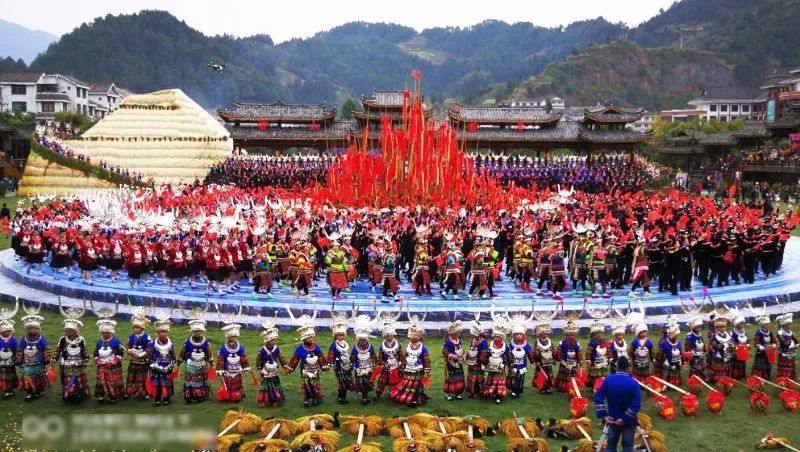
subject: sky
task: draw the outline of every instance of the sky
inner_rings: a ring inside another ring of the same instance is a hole
[[[144,9],[166,10],[207,35],[224,34],[243,36],[268,33],[276,43],[295,38],[304,38],[350,21],[391,22],[412,27],[418,30],[438,26],[469,26],[488,19],[496,19],[508,22],[531,22],[537,25],[550,27],[569,24],[574,21],[602,16],[610,21],[636,25],[657,14],[660,8],[667,9],[675,0],[405,0],[175,0],[78,0],[66,3],[61,0],[47,0],[29,1],[3,0],[2,19],[36,30],[43,30],[59,36],[96,17],[108,14],[134,13]]]

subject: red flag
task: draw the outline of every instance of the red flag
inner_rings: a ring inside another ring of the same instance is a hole
[[[215,381],[217,378],[216,370],[214,368],[210,367],[208,369],[207,375],[207,379],[210,381]]]
[[[426,376],[422,378],[422,383],[424,387],[424,388],[428,389],[430,385],[430,378]]]
[[[544,371],[540,371],[537,375],[535,379],[535,384],[536,386],[540,391],[544,389],[548,381],[548,377],[546,376]]]
[[[171,380],[175,380],[179,378],[180,376],[180,368],[178,367],[177,366],[171,374],[170,374],[168,378]]]
[[[420,71],[414,70],[412,70],[411,75],[412,78],[416,80],[419,80],[421,77],[422,76]]]
[[[735,197],[736,191],[736,185],[734,184],[732,184],[729,189],[729,196],[731,197]]]
[[[48,380],[50,383],[54,383],[56,380],[56,374],[52,366],[48,368],[47,375]]]

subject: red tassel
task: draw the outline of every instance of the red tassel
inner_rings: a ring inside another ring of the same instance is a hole
[[[220,388],[217,393],[215,398],[219,401],[224,401],[228,399],[229,395],[224,379],[222,379]]]
[[[584,415],[589,404],[589,399],[584,397],[573,397],[570,401],[570,412],[573,418],[578,418]]]
[[[209,367],[208,370],[207,375],[207,379],[210,381],[216,381],[217,378],[216,369]]]
[[[579,368],[577,373],[576,376],[576,380],[579,386],[584,387],[588,378],[588,377],[586,373],[583,368]]]
[[[374,382],[376,381],[378,377],[382,374],[384,366],[379,366],[374,369],[373,368],[371,380]]]
[[[48,369],[47,373],[47,377],[49,382],[52,383],[56,382],[56,375],[55,371],[52,366]]]
[[[156,392],[155,388],[152,381],[150,377],[148,376],[145,381],[145,390],[146,392],[149,397],[154,397]]]
[[[395,385],[400,382],[399,371],[398,369],[392,369],[394,370],[390,371],[388,380],[390,385]]]

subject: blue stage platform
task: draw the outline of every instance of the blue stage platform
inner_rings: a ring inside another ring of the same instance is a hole
[[[4,276],[29,288],[74,299],[90,299],[102,302],[127,302],[128,296],[134,305],[170,306],[177,302],[186,307],[201,306],[206,302],[205,290],[199,287],[178,292],[169,292],[168,287],[160,283],[147,287],[132,289],[124,276],[113,284],[109,277],[96,277],[93,286],[86,285],[78,277],[69,282],[63,274],[57,281],[46,265],[43,276],[34,271],[27,273],[24,264],[16,259],[11,250],[0,252],[0,271]],[[754,284],[744,284],[708,289],[708,294],[714,302],[737,306],[747,303],[762,304],[789,303],[800,299],[800,238],[792,238],[787,244],[782,270],[767,280],[760,274]],[[321,278],[318,285],[311,290],[313,301],[291,295],[288,288],[273,289],[272,299],[253,293],[252,285],[244,285],[238,293],[221,296],[213,294],[207,300],[219,304],[225,312],[243,303],[243,313],[249,316],[286,316],[285,307],[290,306],[298,310],[317,309],[322,317],[327,317],[331,308],[331,299],[326,283]],[[416,297],[410,283],[403,282],[399,295],[403,296],[411,312],[428,312],[428,319],[443,322],[456,316],[460,318],[471,318],[473,312],[489,312],[492,302],[487,299],[466,300],[466,293],[459,299],[443,300],[435,290],[433,297]],[[681,311],[681,298],[685,304],[692,297],[697,303],[704,299],[704,291],[699,282],[695,280],[692,292],[682,292],[678,297],[665,293],[653,293],[652,297],[631,299],[625,290],[609,300],[603,298],[589,299],[589,308],[604,308],[612,304],[621,309],[627,309],[632,300],[636,307],[640,299],[649,315],[661,315]],[[529,310],[534,300],[537,311],[553,310],[559,302],[547,297],[535,297],[516,288],[507,279],[496,285],[494,303],[498,310]],[[336,302],[337,310],[356,306],[363,312],[372,312],[374,296],[380,301],[380,294],[372,292],[366,282],[354,282],[349,293],[343,293],[344,299]],[[565,294],[563,308],[567,311],[580,311],[584,305],[584,295],[574,296]],[[396,303],[378,304],[380,308],[395,309]]]

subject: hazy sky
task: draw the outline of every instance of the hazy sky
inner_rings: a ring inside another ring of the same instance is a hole
[[[262,33],[269,34],[277,43],[296,37],[307,37],[313,34],[350,21],[391,22],[413,27],[418,30],[435,26],[468,26],[490,18],[511,22],[529,22],[544,26],[564,25],[574,21],[602,16],[613,22],[621,21],[631,25],[641,23],[656,14],[660,8],[668,8],[674,0],[431,0],[158,0],[77,0],[71,3],[60,0],[42,0],[34,1],[2,0],[2,18],[32,29],[39,29],[58,35],[67,33],[82,23],[107,14],[133,13],[143,9],[167,10],[194,28],[211,35],[224,33],[245,36]]]

